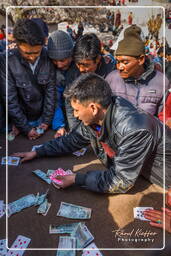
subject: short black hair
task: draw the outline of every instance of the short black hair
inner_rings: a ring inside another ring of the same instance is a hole
[[[112,100],[112,92],[110,87],[106,80],[105,80],[100,76],[94,73],[86,73],[80,75],[65,92],[64,95],[67,99],[72,100],[78,100],[81,104],[85,105],[89,102],[91,101],[100,104],[102,107],[107,109],[107,107],[111,104]]]
[[[20,43],[24,43],[28,44],[32,46],[39,45],[43,45],[45,41],[43,32],[42,31],[39,25],[37,24],[33,21],[29,19],[20,19],[19,21],[18,19],[14,27],[13,35],[16,40],[16,42]]]
[[[95,60],[100,54],[101,56],[101,44],[99,39],[96,34],[92,33],[89,33],[85,34],[77,41],[76,42],[73,52],[74,61],[77,63],[82,60],[85,59]]]

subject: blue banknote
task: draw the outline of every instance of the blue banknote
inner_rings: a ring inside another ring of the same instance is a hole
[[[31,194],[28,195],[23,197],[13,202],[8,204],[8,216],[10,216],[15,213],[19,212],[24,209],[32,206],[35,205],[36,199],[35,195]]]
[[[21,211],[22,210],[29,207],[38,205],[42,204],[45,200],[47,196],[47,191],[45,194],[41,195],[39,195],[39,193],[35,196],[34,194],[30,194],[26,196],[22,197],[19,199],[13,202],[8,204],[8,217],[9,217],[14,214]]]
[[[64,236],[60,236],[59,239],[59,243],[57,252],[56,256],[74,256],[76,255],[76,251],[74,250],[76,247],[76,238],[72,237]],[[69,249],[67,250],[61,250],[63,249]]]
[[[33,172],[33,173],[49,184],[51,184],[51,180],[47,175],[47,174],[40,170],[36,170],[34,171]]]

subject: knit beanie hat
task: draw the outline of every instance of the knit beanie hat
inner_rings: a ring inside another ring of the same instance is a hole
[[[70,36],[65,32],[60,30],[56,30],[58,31],[55,31],[49,36],[48,41],[48,45],[47,47],[48,51],[48,55],[51,59],[60,60],[67,58],[70,58],[68,57],[72,56],[73,48],[74,45],[72,40]]]
[[[124,56],[130,56],[137,57],[143,54],[145,54],[145,45],[142,39],[141,38],[141,28],[135,25],[131,25],[131,26],[124,30],[124,39],[119,42],[118,47],[116,51],[115,55]]]

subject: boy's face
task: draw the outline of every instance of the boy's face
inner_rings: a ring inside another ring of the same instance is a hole
[[[94,72],[96,71],[101,58],[101,56],[100,56],[96,58],[96,60],[87,59],[83,59],[80,61],[76,63],[77,68],[78,68],[81,73]]]
[[[98,123],[98,121],[96,117],[95,108],[93,108],[94,103],[87,103],[83,105],[79,100],[73,100],[72,98],[71,103],[71,105],[74,111],[74,116],[78,119],[83,122],[85,126],[91,125],[95,123]]]
[[[20,53],[23,58],[30,63],[32,63],[33,64],[40,55],[43,47],[42,45],[37,45],[33,46],[25,43],[18,43],[17,46]]]
[[[54,60],[56,59],[52,60],[52,61],[54,65],[58,68],[62,70],[68,70],[69,67],[72,61],[72,57],[68,57],[70,58],[67,58],[59,60]]]

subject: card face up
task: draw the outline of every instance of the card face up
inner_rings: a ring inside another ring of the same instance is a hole
[[[134,218],[139,219],[145,221],[151,221],[147,219],[144,217],[144,211],[148,209],[155,209],[152,207],[136,207],[132,210],[134,210]]]

